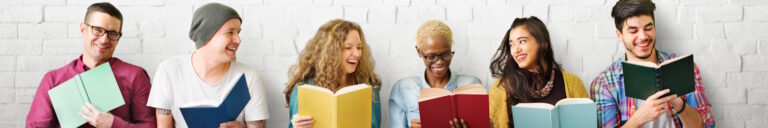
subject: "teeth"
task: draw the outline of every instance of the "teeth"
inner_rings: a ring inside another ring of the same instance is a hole
[[[647,46],[651,43],[637,43],[639,44],[635,44],[638,46]]]

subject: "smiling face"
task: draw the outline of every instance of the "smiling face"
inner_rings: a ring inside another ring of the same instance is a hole
[[[447,58],[447,60],[440,55],[444,55],[451,54],[451,47],[449,43],[443,39],[431,37],[427,38],[423,45],[419,50],[419,55],[421,56],[426,68],[426,73],[430,76],[434,76],[437,78],[443,78],[450,73],[448,73],[451,62],[452,57]],[[434,61],[429,61],[429,58],[423,58],[426,57],[436,57]],[[449,55],[447,56],[453,56]]]
[[[107,31],[120,32],[121,26],[121,21],[115,17],[111,16],[106,13],[100,12],[94,12],[89,14],[87,21],[83,23],[81,23],[80,28],[81,36],[83,37],[84,45],[83,59],[87,59],[99,62],[104,62],[112,57],[116,47],[119,39],[109,39],[106,33],[100,36],[94,35],[94,30],[102,30]]]
[[[343,42],[342,57],[343,65],[342,67],[345,73],[349,74],[354,73],[357,67],[360,60],[361,60],[362,48],[361,40],[359,32],[356,30],[350,30],[346,36]]]
[[[198,51],[204,51],[207,53],[211,53],[211,58],[216,59],[219,61],[231,61],[236,59],[236,52],[241,42],[240,36],[239,36],[241,29],[241,23],[239,19],[232,18],[227,21],[218,29],[207,43],[198,49]]]
[[[628,17],[625,21],[621,31],[616,30],[617,38],[622,42],[623,42],[626,49],[626,55],[628,59],[640,59],[644,60],[655,54],[654,45],[655,47],[655,41],[656,33],[655,24],[652,17],[648,15],[639,15],[641,16]]]
[[[535,71],[537,68],[535,61],[538,57],[539,49],[539,45],[535,38],[530,33],[527,26],[522,25],[511,30],[510,29],[509,38],[510,52],[515,61],[521,69],[525,69],[531,71]]]

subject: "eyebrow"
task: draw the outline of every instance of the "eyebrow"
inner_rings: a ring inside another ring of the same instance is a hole
[[[649,23],[644,26],[644,27],[653,26],[655,24],[653,22],[649,22]]]

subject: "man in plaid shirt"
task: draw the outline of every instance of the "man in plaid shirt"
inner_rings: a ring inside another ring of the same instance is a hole
[[[682,96],[670,95],[665,97],[661,96],[669,92],[669,90],[664,90],[657,92],[646,99],[637,99],[625,96],[625,92],[622,62],[627,60],[648,62],[660,64],[664,61],[677,57],[675,54],[663,52],[655,49],[656,33],[654,17],[655,4],[649,0],[619,0],[613,8],[611,14],[614,19],[616,27],[616,36],[625,46],[625,56],[614,62],[605,70],[598,74],[596,78],[592,81],[590,89],[590,96],[596,103],[598,107],[598,120],[599,126],[608,128],[621,127],[661,127],[670,128],[674,127],[679,128],[683,126],[688,127],[714,127],[714,120],[711,110],[711,106],[704,93],[704,89],[702,85],[702,81],[698,67],[694,64],[695,91]]]

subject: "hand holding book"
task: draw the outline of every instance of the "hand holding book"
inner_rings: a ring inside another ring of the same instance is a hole
[[[655,93],[647,98],[643,104],[638,109],[627,122],[624,126],[634,127],[638,127],[650,121],[655,120],[662,114],[669,112],[666,111],[668,102],[678,98],[676,94],[665,96],[664,95],[671,92],[668,88],[663,90]]]

